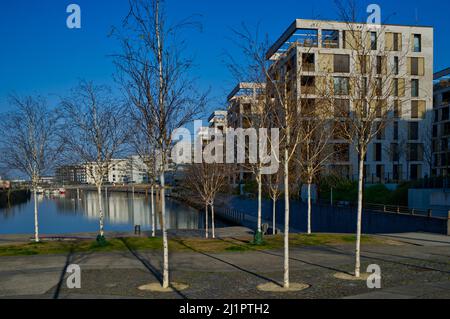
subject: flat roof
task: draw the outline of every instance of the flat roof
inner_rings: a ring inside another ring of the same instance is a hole
[[[263,83],[257,83],[245,82],[241,82],[236,85],[236,86],[227,97],[227,101],[229,101],[234,97],[235,97],[237,93],[241,90],[252,89],[258,89],[258,86],[260,89],[264,89],[265,88],[265,84]]]
[[[283,33],[275,43],[271,46],[266,55],[266,59],[270,59],[274,55],[276,54],[281,47],[294,33],[298,29],[303,28],[302,23],[323,23],[338,24],[342,24],[346,25],[349,24],[348,22],[332,20],[322,20],[300,19],[296,19]],[[412,25],[388,24],[381,24],[384,26],[408,27],[427,28],[433,28],[432,26]],[[363,25],[368,25],[368,22],[353,22],[350,24]]]
[[[434,73],[434,80],[437,80],[443,77],[450,75],[450,67],[448,68],[447,68],[438,72]]]

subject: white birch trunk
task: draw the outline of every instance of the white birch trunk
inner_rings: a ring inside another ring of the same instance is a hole
[[[257,228],[257,232],[260,233],[261,233],[262,225],[262,182],[261,173],[262,172],[258,171],[257,184],[258,182],[258,213]]]
[[[289,203],[289,172],[288,151],[286,148],[285,152],[284,173],[285,202],[285,212],[284,247],[284,288],[288,289],[290,287],[289,270],[289,216],[290,212]]]
[[[33,188],[34,196],[34,219],[35,225],[35,241],[36,243],[40,242],[39,236],[39,232],[38,213],[38,209],[37,194],[36,187]]]
[[[155,213],[154,196],[154,187],[152,184],[151,189],[151,210],[152,228],[152,237],[156,237],[156,226]]]
[[[161,200],[162,222],[163,244],[163,288],[167,289],[170,285],[169,276],[169,269],[168,246],[168,242],[166,224],[166,218],[165,195],[165,182],[164,171],[160,175],[161,187]]]
[[[212,229],[212,237],[213,239],[217,238],[215,236],[215,219],[214,204],[212,204],[211,207]]]
[[[308,185],[308,227],[307,231],[309,235],[310,234],[312,233],[311,226],[311,212],[312,208],[311,201],[311,182],[309,182]]]
[[[209,236],[209,228],[208,211],[208,204],[205,204],[205,236],[208,240]]]
[[[273,235],[276,235],[276,201],[277,200],[273,199],[273,232],[272,230]]]
[[[97,186],[98,197],[99,213],[99,220],[100,236],[104,236],[104,219],[102,195],[101,186]]]
[[[363,189],[363,182],[364,160],[364,155],[362,151],[360,154],[358,177],[358,199],[357,222],[356,246],[355,257],[356,257],[355,264],[355,275],[358,279],[360,276],[360,257],[361,237],[362,224]]]

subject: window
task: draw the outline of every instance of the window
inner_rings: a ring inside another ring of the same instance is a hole
[[[402,179],[402,165],[396,164],[394,164],[393,167],[393,176],[394,180],[398,181]]]
[[[375,92],[377,96],[382,96],[383,94],[383,83],[381,78],[377,78],[376,81],[376,92]]]
[[[397,143],[391,143],[390,151],[391,155],[391,161],[396,162],[400,161],[399,146],[399,144]]]
[[[343,77],[335,77],[334,80],[334,94],[337,95],[348,95],[349,93],[349,78]]]
[[[368,82],[367,78],[363,77],[361,81],[362,81],[361,90],[361,96],[359,97],[364,98],[367,96],[368,91],[367,87],[368,89],[367,80]]]
[[[423,75],[423,69],[422,71],[423,64],[423,60],[419,60],[423,58],[412,57],[410,61],[411,61],[410,69],[411,75],[416,76]],[[420,64],[422,65],[419,65]]]
[[[449,107],[444,107],[446,108],[442,108],[442,121],[446,121],[449,120]]]
[[[402,115],[401,104],[399,100],[394,100],[394,118],[400,118]]]
[[[421,35],[419,34],[414,34],[413,37],[413,47],[414,45],[413,51],[416,52],[421,52],[422,50],[421,44],[422,46]]]
[[[314,53],[303,53],[302,56],[302,71],[309,72],[314,72],[315,70],[315,57]]]
[[[348,162],[350,158],[350,148],[349,144],[334,144],[334,152],[335,160],[337,161],[344,162]]]
[[[408,157],[409,161],[422,161],[423,159],[423,145],[419,143],[409,143],[407,147],[408,147]]]
[[[377,62],[376,66],[377,72],[378,75],[382,74],[383,68],[383,57],[381,56],[377,56]]]
[[[301,94],[315,94],[315,77],[313,76],[302,76],[301,79]]]
[[[417,119],[426,117],[425,116],[425,103],[424,101],[420,101],[415,100],[411,101],[411,118]]]
[[[315,99],[301,99],[301,115],[304,116],[313,116],[315,111]]]
[[[371,50],[377,50],[378,45],[377,44],[377,33],[375,32],[371,32],[370,35]]]
[[[334,57],[334,72],[337,73],[349,73],[350,71],[350,56],[348,55],[335,54]]]
[[[374,143],[374,161],[381,162],[382,160],[382,144],[380,143]]]
[[[410,167],[410,179],[413,180],[418,180],[420,178],[421,174],[421,165],[415,164],[411,164]]]
[[[399,57],[394,57],[394,61],[393,72],[396,76],[397,75],[399,74]]]
[[[417,79],[412,79],[411,82],[411,96],[414,97],[419,97],[419,80]]]
[[[339,31],[337,30],[322,30],[322,46],[325,48],[339,48]]]
[[[399,138],[399,122],[394,122],[393,135],[393,140],[397,141]]]
[[[376,176],[381,182],[384,178],[384,165],[376,165]]]
[[[394,33],[393,36],[393,50],[396,51],[400,51],[401,43],[401,34],[399,33]]]
[[[397,79],[393,79],[393,92],[392,92],[395,97],[398,97],[399,95],[399,80]]]
[[[408,125],[408,139],[411,140],[418,140],[419,138],[419,123],[417,122],[409,122]]]
[[[350,110],[350,100],[346,99],[336,99],[334,105],[335,116],[338,117],[345,117],[349,116]]]
[[[376,138],[378,140],[384,140],[385,138],[385,129],[383,125],[383,123],[377,123],[376,126],[377,133]]]

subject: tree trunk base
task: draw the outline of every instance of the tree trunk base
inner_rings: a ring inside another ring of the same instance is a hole
[[[163,286],[159,283],[153,283],[149,284],[138,287],[139,290],[144,291],[160,292],[167,293],[179,291],[182,291],[187,289],[190,287],[186,284],[178,283],[171,283],[169,288],[163,288]]]
[[[285,288],[281,285],[271,282],[263,284],[262,284],[258,286],[257,287],[258,290],[266,292],[289,293],[287,292],[297,292],[310,288],[310,285],[302,283],[290,283],[290,287],[289,288]]]

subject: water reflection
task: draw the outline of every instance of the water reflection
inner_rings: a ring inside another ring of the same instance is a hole
[[[40,212],[39,217],[41,232],[46,233],[89,232],[98,230],[99,208],[97,192],[82,192],[79,197],[75,191],[62,196],[38,196],[38,200]],[[151,230],[151,205],[150,198],[140,194],[114,193],[109,193],[106,197],[103,193],[103,205],[105,212],[105,231],[132,231],[135,225],[140,225],[143,230]],[[33,229],[33,216],[34,210],[33,199],[27,203],[0,211],[0,234],[32,233]],[[176,229],[191,230],[204,228],[204,215],[196,210],[172,199],[166,198],[166,220],[168,229]],[[157,229],[161,229],[161,214],[159,202],[155,201],[155,206]]]

